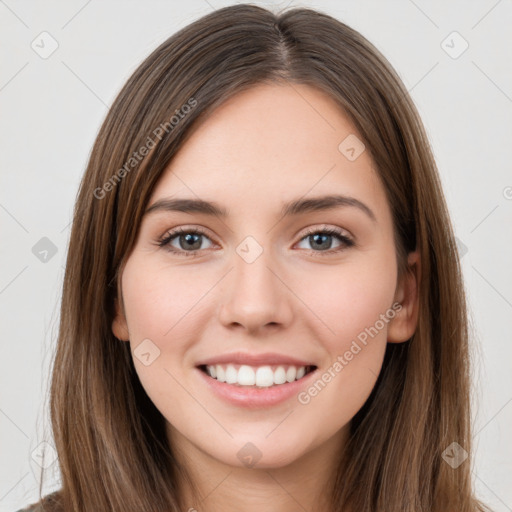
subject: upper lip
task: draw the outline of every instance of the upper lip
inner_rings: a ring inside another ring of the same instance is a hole
[[[234,353],[218,355],[201,361],[195,366],[208,366],[218,364],[230,364],[228,363],[253,366],[272,365],[290,365],[299,367],[306,366],[315,366],[313,363],[286,355],[274,353],[251,354],[247,353],[238,352]]]

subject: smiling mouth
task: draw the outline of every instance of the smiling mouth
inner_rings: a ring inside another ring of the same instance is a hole
[[[303,366],[285,365],[270,365],[254,366],[234,364],[217,364],[215,365],[201,365],[197,367],[204,373],[214,380],[240,387],[264,388],[281,386],[293,382],[298,381],[318,368],[314,365]]]

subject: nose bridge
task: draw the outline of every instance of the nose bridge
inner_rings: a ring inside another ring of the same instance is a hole
[[[230,284],[225,288],[226,292],[221,298],[221,319],[224,324],[236,323],[244,325],[251,330],[270,323],[286,323],[290,317],[289,300],[286,296],[286,288],[276,275],[277,264],[273,256],[274,252],[271,248],[265,247],[252,236],[248,236],[236,246],[233,258],[233,269]]]
[[[257,241],[253,236],[247,236],[235,249],[236,255],[234,258],[235,271],[234,282],[234,288],[239,300],[242,296],[246,301],[262,304],[263,302],[270,303],[272,299],[278,292],[275,288],[278,286],[275,275],[269,270],[276,264],[272,260],[272,250],[268,246],[264,246]]]

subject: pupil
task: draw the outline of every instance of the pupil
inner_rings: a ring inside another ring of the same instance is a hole
[[[186,240],[186,244],[188,244],[188,248],[197,249],[199,249],[201,244],[199,241],[199,245],[196,247],[190,247],[193,245],[198,243],[197,240],[199,239],[200,235],[194,234],[185,234],[187,235],[182,235],[182,238]],[[192,240],[195,236],[196,239],[195,242]]]
[[[311,236],[311,238],[313,238],[316,244],[318,238],[328,238],[332,235],[320,234],[316,234]],[[325,249],[329,249],[331,244],[329,242],[326,247],[322,247]]]

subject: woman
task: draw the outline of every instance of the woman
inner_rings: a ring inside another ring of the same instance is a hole
[[[471,488],[468,335],[464,293],[454,237],[433,156],[419,116],[403,84],[384,57],[356,31],[324,14],[300,7],[276,15],[258,6],[237,5],[220,9],[192,23],[164,42],[141,64],[115,100],[98,135],[77,198],[64,283],[59,336],[51,389],[51,418],[62,477],[62,489],[46,498],[44,510],[85,511],[251,510],[414,511],[485,511]]]

